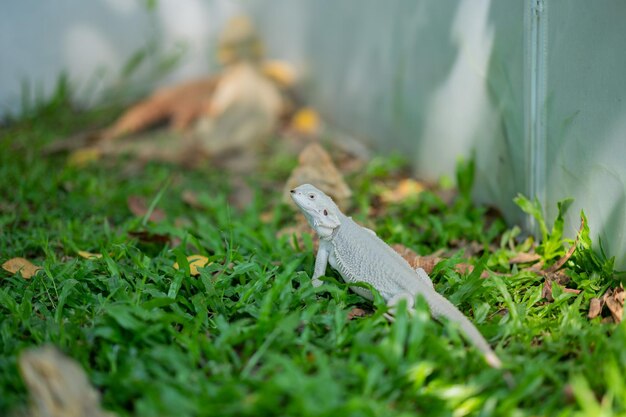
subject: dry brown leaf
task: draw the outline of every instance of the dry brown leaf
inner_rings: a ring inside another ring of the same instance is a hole
[[[262,222],[265,223],[270,223],[274,218],[274,212],[273,210],[269,210],[261,213],[259,217]]]
[[[620,287],[613,289],[612,293],[606,298],[606,304],[608,308],[615,323],[620,323],[623,317],[624,299],[624,289]]]
[[[248,206],[253,203],[254,197],[254,191],[246,181],[239,177],[230,177],[231,192],[228,196],[228,200],[229,204],[240,209],[242,209]]]
[[[585,223],[584,217],[581,217],[581,223],[575,240],[571,247],[568,250],[566,254],[562,257],[554,264],[551,267],[547,269],[547,272],[554,272],[560,269],[571,257],[575,251],[581,234],[583,230]]]
[[[299,164],[292,172],[284,188],[284,201],[290,204],[293,204],[289,195],[289,191],[298,186],[307,183],[315,186],[330,196],[341,209],[345,209],[348,205],[352,194],[352,192],[335,166],[329,154],[317,143],[312,143],[305,148],[299,155]]]
[[[541,271],[541,273],[544,277],[544,281],[542,291],[542,297],[551,303],[554,299],[552,293],[554,285],[559,285],[562,291],[567,293],[578,294],[582,291],[581,290],[565,287],[571,281],[570,277],[566,275],[564,271],[549,272],[545,271]]]
[[[410,198],[414,198],[426,189],[423,184],[413,179],[408,178],[400,181],[395,188],[384,190],[380,196],[383,203],[388,204],[401,202]]]
[[[590,302],[589,312],[588,313],[588,317],[589,319],[593,319],[597,317],[601,314],[602,310],[602,308],[604,304],[601,299],[597,298],[592,298]]]
[[[463,251],[465,257],[471,257],[483,252],[485,249],[482,243],[474,240],[468,241],[465,239],[453,239],[450,243],[451,246]],[[489,248],[494,252],[497,248]]]
[[[20,373],[29,392],[31,399],[30,411],[29,415],[34,416],[61,417],[77,417],[81,416],[104,417],[112,417],[116,415],[102,409],[100,405],[100,394],[91,384],[86,374],[77,362],[63,354],[52,346],[27,349],[21,353],[18,361]]]
[[[412,268],[421,268],[430,275],[437,263],[445,259],[434,255],[428,255],[422,256],[418,255],[412,250],[401,244],[395,244],[390,246],[407,261]],[[462,274],[467,274],[473,272],[474,266],[466,263],[459,263],[455,265],[455,271]],[[489,272],[484,270],[481,274],[481,278],[489,278]]]
[[[35,275],[38,271],[43,268],[36,266],[26,259],[21,257],[17,257],[8,260],[2,264],[2,268],[7,271],[14,274],[20,272],[22,277],[25,279],[29,279]]]
[[[135,216],[140,217],[144,217],[148,212],[148,206],[145,199],[142,197],[132,195],[127,198],[127,204],[129,209]],[[155,208],[151,213],[149,217],[149,221],[158,222],[164,220],[166,216],[162,210]]]
[[[190,269],[190,275],[195,276],[200,274],[198,268],[202,268],[207,266],[211,264],[208,259],[208,258],[202,255],[191,255],[187,257]],[[175,269],[179,269],[179,265],[177,262],[173,265]]]
[[[263,55],[263,45],[256,29],[251,20],[246,15],[238,15],[229,19],[219,36],[218,43],[217,57],[219,62],[223,65],[229,65],[243,60],[258,61]]]
[[[47,155],[62,152],[72,151],[94,145],[101,139],[102,131],[94,129],[80,132],[69,137],[56,140],[42,148],[42,154]]]
[[[147,231],[132,231],[127,233],[130,237],[137,238],[140,242],[144,243],[148,243],[163,244],[171,243],[171,239],[169,235],[152,233]]]
[[[531,253],[521,252],[516,254],[516,255],[509,259],[509,263],[512,264],[518,264],[535,262],[539,260],[540,256],[535,253]]]
[[[295,68],[290,64],[284,61],[274,60],[266,60],[261,65],[261,70],[264,75],[274,81],[280,86],[284,88],[288,88],[293,86],[297,79],[297,74]]]
[[[412,250],[401,244],[394,244],[390,246],[399,254],[410,264],[412,268],[422,268],[428,274],[432,273],[434,266],[443,259],[435,256],[422,256],[418,255]]]
[[[98,253],[93,253],[86,251],[85,251],[80,250],[76,253],[80,256],[87,259],[95,259],[102,258],[102,254]]]
[[[68,157],[67,161],[67,165],[70,166],[80,168],[84,167],[101,159],[103,152],[99,148],[93,147],[86,147],[88,148],[79,149],[72,152]]]
[[[304,247],[304,242],[303,235],[307,234],[311,235],[313,244],[313,249],[317,251],[319,244],[319,239],[317,235],[313,230],[308,224],[305,217],[300,212],[296,216],[296,224],[294,225],[285,227],[281,229],[276,233],[276,237],[279,238],[286,235],[290,237],[294,236],[300,249]],[[290,239],[289,242],[295,249],[295,245],[292,239]]]
[[[159,122],[169,119],[171,126],[177,130],[182,130],[186,128],[196,119],[208,110],[211,97],[216,87],[217,80],[213,77],[209,77],[191,81],[178,85],[159,89],[148,98],[135,105],[128,110],[109,128],[104,133],[104,138],[110,140],[150,127]]]
[[[181,195],[182,201],[189,205],[191,207],[198,209],[203,209],[204,207],[200,202],[197,193],[191,190],[184,190]]]
[[[295,113],[290,122],[290,130],[297,134],[307,136],[314,136],[318,134],[321,127],[321,123],[319,115],[314,109],[307,107],[300,109]]]
[[[227,68],[220,78],[210,103],[207,115],[198,121],[194,134],[198,145],[206,154],[214,156],[237,152],[244,152],[256,154],[266,143],[270,135],[274,132],[283,111],[284,103],[281,93],[276,84],[264,76],[255,65],[245,62]]]
[[[347,316],[347,320],[353,320],[354,318],[363,317],[366,315],[366,311],[360,308],[359,308],[356,307],[351,309]]]

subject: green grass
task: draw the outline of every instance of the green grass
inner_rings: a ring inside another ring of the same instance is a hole
[[[311,239],[295,250],[289,237],[275,238],[277,230],[294,222],[294,211],[280,203],[282,183],[295,161],[280,155],[251,181],[256,193],[253,203],[242,210],[228,206],[225,174],[207,167],[193,171],[152,163],[139,173],[126,174],[123,163],[100,164],[81,169],[66,166],[64,157],[42,157],[39,151],[43,144],[109,118],[115,111],[73,112],[63,100],[31,113],[1,130],[0,144],[0,263],[17,256],[26,257],[44,269],[29,281],[0,269],[0,416],[27,405],[27,393],[17,371],[17,354],[28,347],[52,343],[85,367],[91,381],[102,393],[104,407],[124,416],[185,416],[190,415],[251,416],[267,415],[322,416],[445,416],[626,415],[626,327],[586,319],[589,300],[617,282],[610,261],[591,251],[586,238],[567,265],[573,288],[584,290],[578,296],[555,289],[554,303],[541,300],[542,277],[508,265],[508,257],[525,245],[514,239],[519,229],[505,230],[503,223],[469,202],[469,184],[461,182],[461,195],[449,206],[433,193],[424,193],[418,201],[392,206],[384,217],[373,219],[376,230],[387,242],[404,244],[426,254],[442,248],[454,252],[452,243],[460,239],[479,242],[487,250],[471,261],[479,267],[472,275],[457,274],[453,268],[460,255],[439,264],[433,277],[436,288],[460,307],[489,339],[518,384],[510,390],[499,372],[488,368],[477,351],[466,344],[454,327],[433,322],[420,301],[417,314],[410,320],[402,310],[393,325],[383,320],[383,302],[368,303],[354,294],[332,273],[327,284],[316,290],[309,285],[314,259]],[[374,159],[365,172],[347,179],[356,191],[354,218],[364,222],[376,182],[401,169],[395,160]],[[145,224],[130,213],[125,202],[129,195],[141,195],[152,201],[161,193],[157,206],[168,214],[166,222]],[[184,257],[199,252],[214,262],[194,278],[184,266]],[[561,235],[546,228],[546,241],[554,237],[544,253],[548,262],[563,251]],[[137,240],[131,232],[142,231],[179,238],[181,245]],[[180,198],[184,189],[197,192],[204,209],[190,208]],[[372,313],[365,317],[347,320],[348,312],[358,306]],[[482,267],[509,275],[479,279]],[[82,259],[77,250],[103,253],[102,259]],[[258,216],[272,209],[273,219],[265,224]],[[463,167],[460,178],[471,174],[471,166]]]

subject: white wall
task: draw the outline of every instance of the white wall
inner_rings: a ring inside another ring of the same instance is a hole
[[[101,92],[119,82],[121,69],[137,51],[152,45],[153,55],[140,69],[140,75],[154,74],[167,55],[184,54],[180,65],[165,82],[206,73],[213,63],[212,52],[216,36],[226,19],[240,8],[239,2],[224,0],[158,0],[156,9],[148,11],[143,0],[57,0],[51,1],[29,0],[4,0],[0,6],[0,114],[20,111],[23,87],[28,86],[32,94],[47,97],[53,90],[61,72],[66,72],[77,89],[78,99],[92,103]]]

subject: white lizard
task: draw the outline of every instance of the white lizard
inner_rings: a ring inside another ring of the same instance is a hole
[[[372,230],[362,227],[341,212],[332,199],[311,184],[303,184],[290,191],[290,195],[320,238],[320,243],[315,262],[312,285],[318,288],[323,282],[318,278],[324,275],[328,263],[337,270],[347,283],[365,282],[375,288],[386,301],[389,311],[393,313],[395,304],[404,299],[410,312],[413,308],[416,296],[421,293],[430,307],[431,313],[436,319],[445,318],[458,325],[467,338],[482,352],[488,364],[495,368],[501,368],[501,362],[482,335],[468,318],[461,313],[451,302],[435,291],[431,280],[422,268],[414,270],[408,262],[377,236]],[[354,292],[369,300],[373,299],[371,292],[361,287],[350,287]]]

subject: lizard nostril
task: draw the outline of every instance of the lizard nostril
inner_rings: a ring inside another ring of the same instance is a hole
[[[295,190],[291,189],[293,190],[290,190],[290,193],[293,194],[295,193]]]

